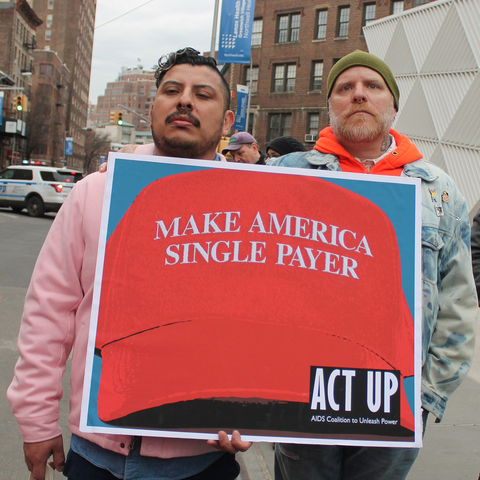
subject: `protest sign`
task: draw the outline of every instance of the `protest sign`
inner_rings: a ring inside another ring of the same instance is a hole
[[[245,439],[284,442],[384,446],[419,446],[421,442],[420,384],[420,334],[421,314],[419,294],[420,248],[419,180],[326,172],[314,170],[240,165],[219,162],[110,154],[90,335],[81,424],[81,430],[187,438],[215,438],[217,431],[239,429]]]

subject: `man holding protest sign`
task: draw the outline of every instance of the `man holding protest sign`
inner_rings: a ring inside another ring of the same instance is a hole
[[[399,105],[399,90],[390,68],[375,56],[358,50],[341,59],[332,69],[327,80],[327,90],[331,126],[321,131],[313,151],[305,153],[294,153],[269,161],[270,165],[421,178],[422,197],[422,246],[423,280],[422,400],[424,428],[429,411],[441,422],[449,396],[460,384],[469,370],[473,355],[477,307],[470,255],[470,226],[466,204],[451,178],[439,168],[422,160],[422,155],[407,137],[391,129]],[[336,480],[399,480],[405,478],[418,454],[418,449],[291,445],[278,444],[276,449],[275,468],[276,480],[305,480],[309,479]],[[372,296],[390,294],[384,291],[372,291]]]
[[[242,441],[238,432],[233,432],[231,442],[225,432],[220,432],[218,440],[203,441],[84,433],[79,431],[79,422],[98,245],[102,206],[106,176],[96,172],[77,184],[54,221],[38,259],[27,295],[18,341],[20,357],[15,369],[15,376],[8,390],[8,398],[22,432],[26,464],[36,480],[44,480],[48,458],[53,455],[50,465],[72,479],[105,479],[126,478],[135,471],[135,478],[204,479],[235,479],[240,471],[234,453],[249,449],[250,443]],[[220,138],[227,133],[234,121],[233,111],[229,110],[230,91],[213,58],[201,56],[195,49],[187,48],[161,58],[156,74],[157,90],[152,116],[153,145],[141,147],[138,153],[177,157],[225,161],[216,151]],[[72,433],[71,448],[65,464],[62,434],[58,424],[59,402],[63,395],[61,381],[72,348],[74,352],[72,362],[69,426]]]

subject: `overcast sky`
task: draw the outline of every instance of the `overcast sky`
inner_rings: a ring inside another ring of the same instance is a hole
[[[96,105],[98,95],[103,95],[107,82],[116,80],[122,66],[136,67],[140,58],[142,66],[149,69],[155,65],[161,55],[187,46],[191,46],[203,52],[210,50],[213,21],[214,0],[98,0],[97,3],[90,91],[90,101]],[[140,6],[141,7],[109,23],[113,19]]]

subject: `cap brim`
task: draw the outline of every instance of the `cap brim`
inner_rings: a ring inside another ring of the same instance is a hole
[[[238,150],[245,144],[234,144],[236,145],[229,146],[225,148],[222,150],[222,154],[224,154],[229,151],[233,151]]]
[[[323,328],[307,328],[296,325],[281,325],[271,322],[262,323],[236,319],[230,323],[218,318],[209,318],[172,323],[113,342],[102,349],[102,374],[98,402],[98,413],[101,420],[108,423],[136,412],[175,403],[201,399],[226,399],[244,402],[250,399],[271,401],[309,403],[310,369],[312,365],[379,370],[391,370],[390,360],[375,352],[374,345],[363,345],[333,329],[329,333]],[[402,427],[413,428],[413,417],[401,385]],[[402,372],[402,378],[414,374],[409,371]]]

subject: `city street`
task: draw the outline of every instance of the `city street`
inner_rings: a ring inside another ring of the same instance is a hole
[[[35,262],[46,235],[56,214],[47,214],[42,218],[29,217],[25,211],[19,214],[14,213],[9,209],[2,209],[0,211],[0,317],[0,360],[2,367],[0,371],[0,411],[2,438],[2,447],[0,455],[0,479],[11,480],[28,478],[28,472],[23,459],[22,443],[19,430],[6,399],[6,390],[12,379],[14,366],[18,356],[16,342],[23,305],[24,298]],[[66,415],[68,404],[65,400],[62,404],[62,424],[66,432]],[[65,383],[68,389],[68,379]]]
[[[0,360],[2,367],[0,373],[0,430],[2,434],[2,447],[0,451],[0,479],[11,480],[25,480],[29,475],[23,459],[22,444],[18,428],[6,400],[5,393],[12,378],[14,365],[17,358],[16,340],[24,298],[34,264],[44,239],[52,223],[55,214],[48,214],[42,218],[30,218],[26,213],[16,214],[9,210],[0,208]],[[408,479],[413,480],[435,479],[440,480],[478,480],[480,471],[480,336],[477,332],[477,347],[474,365],[467,379],[449,402],[444,420],[439,424],[434,424],[430,417],[425,440],[425,445]],[[241,480],[273,480],[273,450],[271,444],[255,444],[247,453],[238,456],[242,467]],[[67,374],[64,383],[65,396],[61,406],[61,421],[67,449],[69,436],[66,421],[68,390]],[[56,479],[65,478],[57,473]]]

